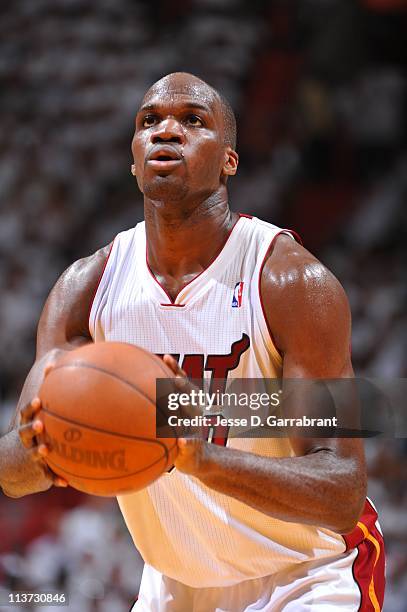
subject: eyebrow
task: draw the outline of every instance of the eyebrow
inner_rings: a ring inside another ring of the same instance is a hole
[[[211,113],[211,109],[206,105],[199,103],[189,102],[191,103],[187,103],[183,104],[183,107],[190,110],[192,109],[196,110],[201,110],[207,113]],[[159,104],[148,103],[144,105],[139,109],[138,113],[148,111],[158,110],[161,106]]]

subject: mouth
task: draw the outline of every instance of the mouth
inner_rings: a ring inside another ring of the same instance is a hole
[[[147,158],[147,165],[152,169],[158,172],[169,172],[177,166],[182,163],[182,158],[180,154],[174,147],[170,146],[162,146],[158,147],[155,147],[150,153]]]

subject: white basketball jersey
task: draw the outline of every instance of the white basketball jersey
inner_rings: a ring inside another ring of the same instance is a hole
[[[91,309],[89,326],[93,341],[120,341],[136,344],[154,353],[179,355],[179,363],[195,378],[204,370],[206,376],[248,378],[274,378],[281,375],[282,360],[272,341],[264,315],[259,291],[261,271],[272,242],[281,229],[258,219],[240,216],[221,252],[209,266],[182,289],[173,302],[152,274],[146,260],[146,239],[144,223],[119,234],[115,239]],[[281,571],[298,562],[336,555],[345,551],[344,539],[332,531],[318,527],[282,521],[268,516],[235,499],[212,490],[198,480],[174,469],[142,491],[120,496],[118,502],[135,544],[146,562],[165,575],[193,587],[211,587],[228,586]],[[289,441],[281,438],[247,439],[236,438],[228,440],[227,446],[269,457],[286,457],[294,454]]]

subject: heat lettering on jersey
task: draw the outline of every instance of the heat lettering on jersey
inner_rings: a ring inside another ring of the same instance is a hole
[[[186,354],[183,359],[182,366],[188,377],[188,378],[196,380],[198,382],[203,379],[204,367],[204,354]]]
[[[210,393],[224,392],[226,387],[226,382],[229,372],[237,368],[239,364],[242,355],[250,346],[250,339],[248,335],[243,333],[241,339],[236,341],[232,344],[230,353],[226,354],[220,354],[208,355],[205,362],[205,354],[185,354],[181,366],[189,378],[198,382],[203,379],[205,371],[211,371],[212,373],[210,388]],[[171,354],[179,363],[180,354]],[[161,359],[164,354],[157,354]]]
[[[242,355],[250,346],[250,339],[247,334],[243,334],[241,339],[232,344],[230,353],[225,355],[208,355],[205,365],[205,371],[212,371],[212,375],[210,389],[210,393],[214,393],[216,392],[223,393],[225,390],[227,377],[230,371],[236,369],[239,364]]]
[[[242,355],[250,346],[250,339],[248,335],[243,333],[241,338],[233,343],[229,354],[222,354],[208,355],[205,363],[205,358],[204,354],[185,354],[181,366],[186,373],[189,379],[193,379],[194,383],[200,385],[200,381],[203,381],[205,371],[212,372],[209,393],[223,393],[226,388],[226,383],[229,372],[237,368],[239,364]],[[213,415],[213,423],[208,426],[203,433],[203,437],[208,441],[222,446],[226,446],[229,428],[222,426],[214,426],[218,416]],[[179,362],[180,354],[171,355]],[[162,358],[162,354],[157,355]]]

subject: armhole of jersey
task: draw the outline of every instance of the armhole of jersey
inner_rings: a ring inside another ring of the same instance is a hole
[[[95,315],[96,315],[94,306],[95,306],[96,297],[99,292],[102,282],[103,277],[105,273],[106,269],[108,263],[115,243],[115,238],[111,245],[108,253],[105,260],[97,283],[94,292],[90,305],[89,309],[88,320],[88,325],[89,333],[94,341],[95,335]]]
[[[300,237],[295,231],[287,229],[281,229],[275,234],[267,247],[262,260],[259,271],[257,284],[259,301],[260,303],[261,318],[263,331],[267,331],[266,337],[268,337],[269,343],[269,347],[272,357],[274,357],[279,365],[282,365],[283,355],[276,343],[267,318],[261,292],[261,285],[262,273],[270,252],[274,245],[275,241],[280,234],[285,234],[289,236],[294,240],[298,242],[302,245],[302,242]]]

